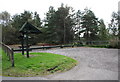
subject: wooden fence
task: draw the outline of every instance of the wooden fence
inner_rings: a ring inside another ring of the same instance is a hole
[[[8,59],[11,63],[13,68],[14,66],[14,53],[13,49],[3,43],[1,43],[2,47],[2,48],[8,57]]]
[[[56,46],[41,46],[37,47],[29,48],[30,51],[38,49],[45,49],[58,48],[70,47],[74,47],[74,45],[58,45]],[[22,51],[21,47],[20,45],[20,49],[16,49],[12,50],[15,52],[18,51]],[[27,50],[25,49],[24,49],[25,51]]]

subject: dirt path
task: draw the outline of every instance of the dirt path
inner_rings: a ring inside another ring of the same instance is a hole
[[[27,80],[31,80],[31,78],[34,80],[48,80],[46,79],[51,80],[118,80],[118,49],[113,49],[97,48],[89,48],[80,47],[76,48],[68,48],[58,49],[42,50],[35,50],[32,52],[46,52],[58,54],[64,55],[75,59],[80,63],[72,69],[66,72],[54,74],[43,77],[29,77],[25,78],[24,76],[24,78],[20,77],[21,78],[12,77],[14,78],[8,77],[3,77],[3,79],[7,79],[8,80],[13,79],[18,80],[16,79],[22,80],[20,79]]]

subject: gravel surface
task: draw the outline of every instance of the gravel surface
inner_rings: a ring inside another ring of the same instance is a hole
[[[97,48],[92,48],[82,47],[79,47],[75,48],[66,48],[60,49],[60,48],[44,50],[35,50],[31,52],[46,52],[58,54],[67,56],[75,59],[79,62],[77,66],[76,66],[70,70],[66,72],[59,73],[45,76],[46,77],[18,77],[20,78],[16,77],[4,77],[1,79],[6,80],[118,80],[118,49],[113,49]]]

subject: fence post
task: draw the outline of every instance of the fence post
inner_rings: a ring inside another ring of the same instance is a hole
[[[6,49],[4,44],[3,43],[3,48],[5,53],[6,53]]]
[[[6,53],[9,58],[8,61],[10,61],[10,53],[8,48],[6,48],[7,53],[6,51]]]
[[[12,49],[8,46],[3,43],[0,44],[2,44],[2,48],[6,54],[9,58],[7,59],[12,63],[12,67],[14,67],[14,51],[12,47]]]
[[[11,57],[12,67],[14,67],[14,56],[13,47],[11,50]]]

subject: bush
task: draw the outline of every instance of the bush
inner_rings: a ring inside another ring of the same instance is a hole
[[[74,43],[73,44],[73,45],[78,47],[83,46],[83,43],[81,42],[76,42]]]
[[[9,27],[3,27],[2,30],[2,41],[6,44],[17,44],[19,41],[18,37],[19,33],[18,32],[15,28]]]
[[[109,48],[120,48],[119,44],[120,42],[117,38],[113,38],[115,39],[110,40]]]

